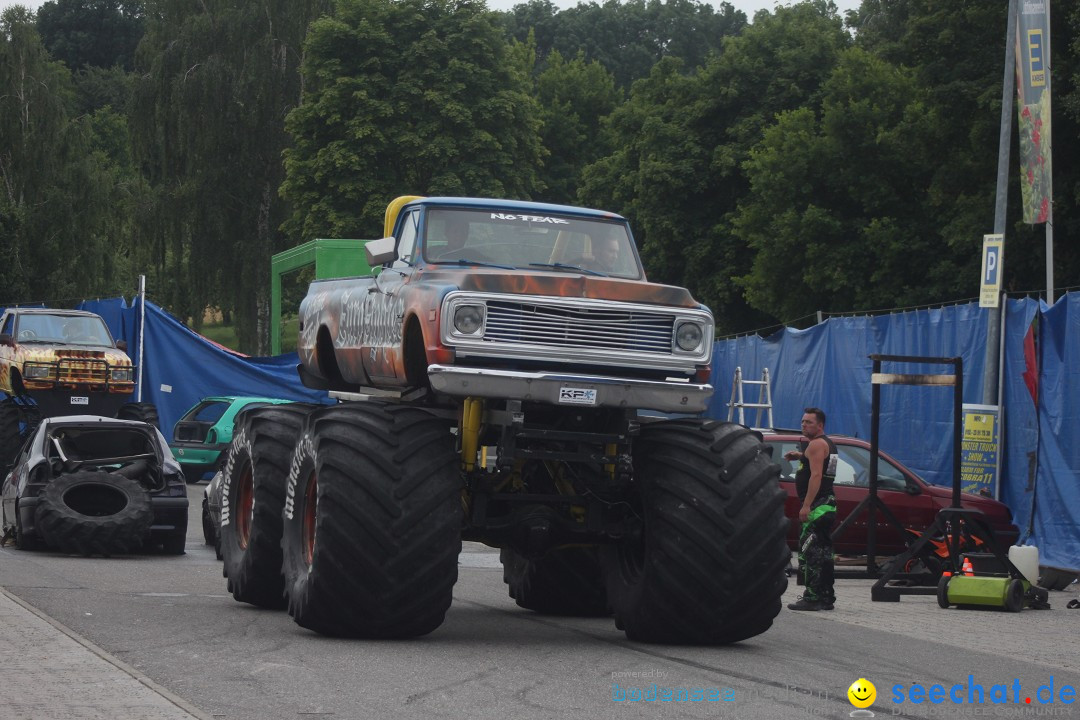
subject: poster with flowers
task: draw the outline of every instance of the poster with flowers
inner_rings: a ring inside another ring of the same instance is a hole
[[[1052,200],[1051,163],[1051,103],[1049,61],[1049,0],[1020,0],[1017,4],[1018,11],[1016,56],[1022,200],[1024,222],[1033,224],[1047,222]]]

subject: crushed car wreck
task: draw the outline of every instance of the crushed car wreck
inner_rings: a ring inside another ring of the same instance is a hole
[[[52,548],[84,556],[132,553],[145,546],[160,545],[166,554],[183,554],[188,518],[188,501],[183,473],[158,429],[146,422],[89,416],[45,418],[19,450],[2,488],[2,527],[5,536],[12,536],[20,549]]]

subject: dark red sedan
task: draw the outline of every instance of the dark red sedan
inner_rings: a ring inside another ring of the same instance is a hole
[[[951,489],[928,484],[900,463],[885,453],[879,451],[878,496],[906,528],[920,532],[932,524],[939,509],[950,506],[952,497]],[[837,447],[839,455],[834,490],[837,501],[837,524],[843,521],[869,493],[870,444],[865,440],[845,436],[829,435]],[[800,436],[796,434],[775,434],[765,433],[764,442],[772,448],[772,459],[781,466],[781,486],[786,492],[785,514],[791,521],[788,534],[788,546],[797,550],[799,528],[798,515],[800,503],[795,490],[794,475],[799,465],[783,459],[784,453],[800,447]],[[961,495],[963,507],[982,510],[1003,549],[1015,543],[1019,531],[1012,522],[1012,514],[1006,505],[994,499],[965,493]],[[867,551],[868,515],[863,511],[835,541],[835,552],[846,555],[865,555]],[[898,555],[906,549],[904,535],[878,511],[876,515],[877,535],[877,555]]]

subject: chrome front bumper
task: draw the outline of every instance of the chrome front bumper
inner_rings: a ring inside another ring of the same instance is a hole
[[[704,411],[715,389],[711,385],[668,381],[655,381],[562,373],[508,371],[440,365],[430,365],[428,369],[429,381],[434,390],[448,395],[530,401],[570,407],[609,407],[649,409],[667,412],[690,413]]]

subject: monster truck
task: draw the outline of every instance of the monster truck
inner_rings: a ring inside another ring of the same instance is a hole
[[[329,390],[339,404],[280,419],[281,408],[253,410],[234,444],[224,475],[222,542],[230,588],[237,599],[265,606],[283,606],[301,626],[332,636],[405,637],[425,634],[440,626],[451,601],[462,539],[499,547],[510,595],[523,608],[547,614],[614,615],[616,625],[635,641],[720,645],[755,636],[770,627],[786,585],[784,494],[760,436],[741,426],[694,417],[708,404],[714,317],[684,289],[647,282],[627,221],[613,213],[563,206],[502,200],[404,197],[389,204],[384,238],[365,244],[373,276],[315,281],[300,306],[299,373],[306,386]]]
[[[43,417],[89,414],[130,419],[158,424],[157,412],[152,404],[129,402],[135,385],[134,369],[123,341],[115,342],[101,316],[84,311],[32,308],[8,308],[0,318],[0,406],[0,471],[6,470],[23,440]]]

